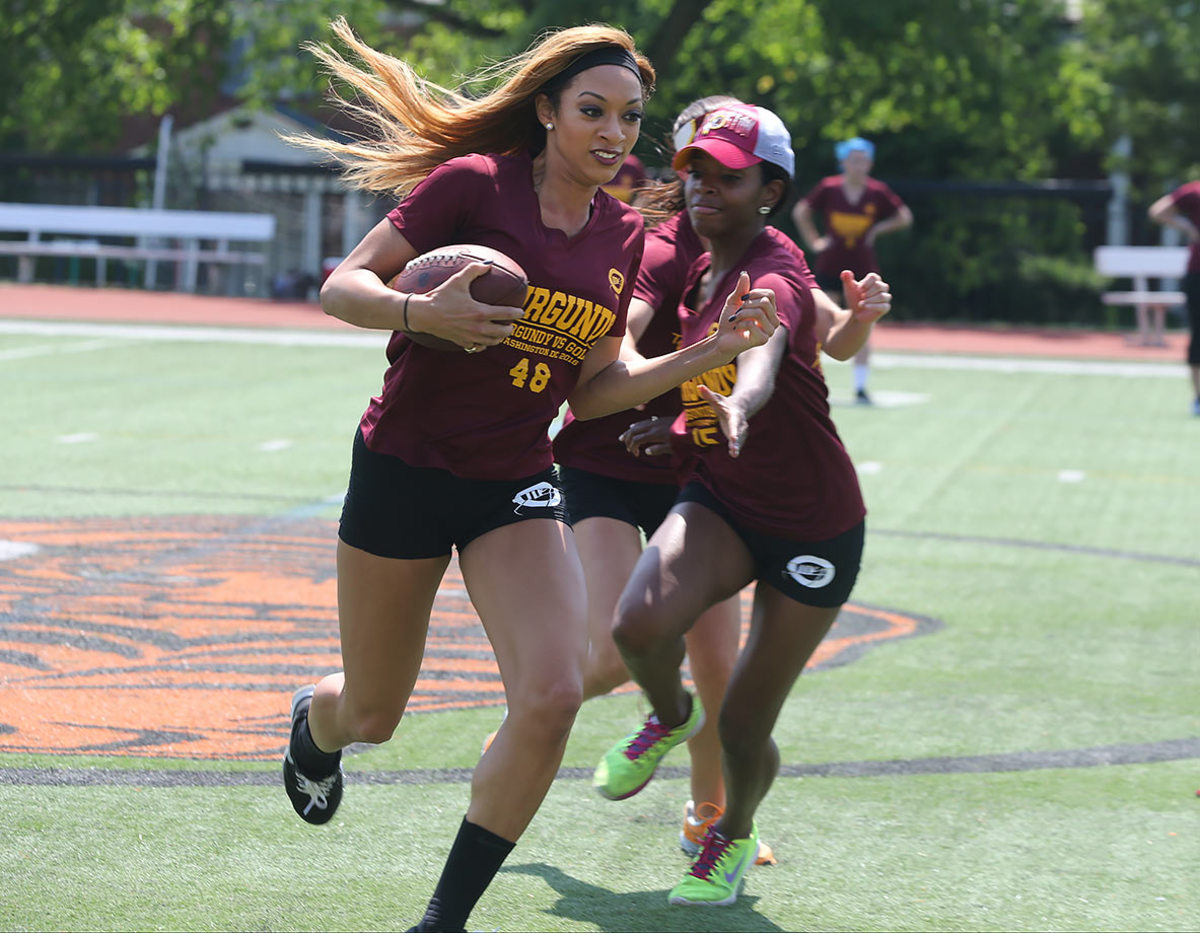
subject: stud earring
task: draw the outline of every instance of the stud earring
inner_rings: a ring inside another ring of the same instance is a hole
[[[763,205],[758,208],[758,213],[761,215],[766,215],[770,213],[772,209],[770,205]]]
[[[554,126],[553,122],[548,122],[545,124],[545,128],[548,132],[554,130]]]

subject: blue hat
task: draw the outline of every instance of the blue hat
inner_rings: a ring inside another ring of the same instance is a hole
[[[875,148],[873,143],[861,137],[857,136],[837,143],[835,147],[835,151],[836,159],[840,165],[850,153],[856,151],[864,151],[873,161]]]

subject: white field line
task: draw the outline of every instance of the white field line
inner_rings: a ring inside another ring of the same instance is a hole
[[[383,348],[390,334],[379,330],[347,333],[301,330],[114,324],[83,322],[48,322],[7,319],[0,321],[0,334],[52,337],[83,337],[170,342],[202,342],[264,345],[357,348]],[[872,352],[872,364],[881,368],[906,368],[985,372],[1010,374],[1088,375],[1133,378],[1180,378],[1183,364],[1014,357],[998,357],[949,354],[908,354]],[[823,366],[838,365],[833,359],[822,359]]]
[[[88,352],[111,347],[117,345],[119,341],[107,338],[66,345],[60,343],[39,345],[0,351],[0,362],[37,357],[54,354]]]
[[[1139,378],[1164,378],[1179,379],[1184,374],[1182,360],[1179,364],[1043,358],[918,354],[871,353],[871,364],[882,368],[933,369],[998,373],[1004,374],[1094,375],[1110,377]]]
[[[390,333],[379,331],[361,331],[346,333],[300,330],[116,324],[84,322],[53,322],[14,320],[0,320],[0,334],[52,337],[92,337],[136,341],[180,342],[204,342],[282,346],[355,347],[377,348],[385,346]]]

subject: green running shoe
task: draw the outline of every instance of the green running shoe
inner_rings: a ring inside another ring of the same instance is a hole
[[[696,697],[691,697],[691,711],[686,720],[680,725],[672,729],[663,726],[652,713],[642,727],[622,740],[608,751],[595,770],[593,784],[600,794],[612,800],[625,799],[637,793],[649,783],[662,759],[670,750],[696,734],[704,724],[703,711]]]
[[[705,839],[704,845],[687,875],[668,895],[669,905],[726,906],[735,903],[741,885],[750,866],[754,863],[758,853],[758,833],[755,825],[750,837],[730,840],[712,828]]]

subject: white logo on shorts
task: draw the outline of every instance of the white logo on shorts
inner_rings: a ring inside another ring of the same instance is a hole
[[[559,489],[550,482],[541,482],[522,490],[513,497],[512,501],[516,507],[514,511],[519,514],[522,507],[554,507],[559,505],[562,497]]]
[[[822,558],[811,555],[793,557],[786,566],[786,573],[802,586],[813,588],[825,587],[832,582],[835,576],[835,568],[832,563]]]

